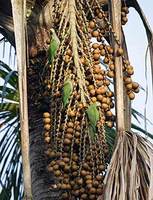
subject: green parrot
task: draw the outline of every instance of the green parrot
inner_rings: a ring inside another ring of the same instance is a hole
[[[97,125],[98,120],[99,122],[100,117],[99,112],[97,108],[97,104],[95,103],[94,103],[90,105],[87,110],[86,110],[89,122],[89,133],[92,139],[94,139],[96,133]]]
[[[68,103],[70,97],[73,91],[73,87],[72,80],[68,78],[68,79],[65,80],[63,88],[63,93],[62,98],[64,108]]]
[[[51,80],[52,78],[53,63],[55,56],[56,58],[57,51],[59,47],[60,43],[60,41],[57,35],[56,34],[55,30],[53,29],[54,28],[50,29],[51,36],[49,50],[49,55],[48,57],[49,63],[51,66]]]

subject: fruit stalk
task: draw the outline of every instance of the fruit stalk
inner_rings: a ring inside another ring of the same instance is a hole
[[[119,48],[122,48],[118,45],[121,44],[121,0],[112,0],[110,6],[111,12],[111,18],[113,31],[116,33],[117,42],[116,43],[116,39],[112,38],[112,42],[114,47],[115,65],[115,81],[116,105],[116,109],[117,129],[118,135],[122,135],[124,130],[125,130],[125,126],[124,107],[124,99],[123,78],[122,57],[117,54]]]
[[[79,84],[81,95],[81,100],[85,105],[86,101],[85,98],[83,84],[84,86],[83,82],[83,78],[81,70],[79,61],[78,48],[77,38],[76,21],[76,17],[75,12],[76,14],[75,5],[76,7],[75,2],[75,0],[69,0],[69,4],[70,20],[70,26],[71,34],[72,46],[74,62],[77,72],[77,76]]]

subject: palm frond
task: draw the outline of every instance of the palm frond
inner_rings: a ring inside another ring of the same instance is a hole
[[[125,132],[123,135],[119,136],[117,144],[110,163],[107,174],[105,178],[105,190],[104,197],[98,198],[105,200],[126,199],[142,199],[146,200],[147,199],[151,200],[153,197],[152,173],[153,165],[153,145],[149,141],[135,133],[129,132]]]
[[[0,199],[5,200],[13,198],[19,200],[17,199],[22,199],[23,195],[23,181],[22,170],[21,155],[20,140],[19,117],[19,97],[17,85],[18,76],[16,71],[12,71],[10,67],[1,61],[0,62],[0,76],[4,83],[5,84],[0,86],[0,100],[4,102],[0,106],[0,127],[1,125],[0,134],[0,161],[1,165],[0,170],[0,182],[1,188]]]
[[[145,117],[143,114],[133,108],[132,110],[132,114],[135,119],[140,123],[139,119],[138,118],[138,117],[143,120],[145,120]],[[153,123],[148,119],[146,119],[147,122],[151,125],[153,125]]]

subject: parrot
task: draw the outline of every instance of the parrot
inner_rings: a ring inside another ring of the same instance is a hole
[[[88,117],[89,123],[89,133],[92,139],[93,139],[96,133],[96,128],[98,120],[99,122],[100,116],[99,112],[97,108],[97,104],[96,103],[92,103],[94,104],[89,105],[88,109],[86,111]]]
[[[73,91],[73,86],[72,82],[70,78],[69,78],[65,80],[63,90],[63,94],[62,99],[64,108],[68,103],[68,101]]]
[[[55,56],[56,58],[57,51],[59,47],[60,43],[60,41],[57,35],[56,34],[55,30],[53,29],[54,28],[50,29],[51,36],[49,48],[49,58],[48,56],[49,63],[51,66],[51,80],[52,78],[53,63]]]

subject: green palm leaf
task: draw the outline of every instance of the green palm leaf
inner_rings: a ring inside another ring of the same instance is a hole
[[[0,190],[1,188],[0,197],[1,200],[10,200],[13,196],[13,199],[17,200],[23,198],[23,178],[22,171],[21,154],[20,141],[19,118],[19,95],[17,86],[18,80],[17,72],[12,70],[10,67],[1,61],[0,62],[0,77],[4,84],[0,86],[0,99],[1,103],[0,108],[0,161],[1,165],[0,170]]]

